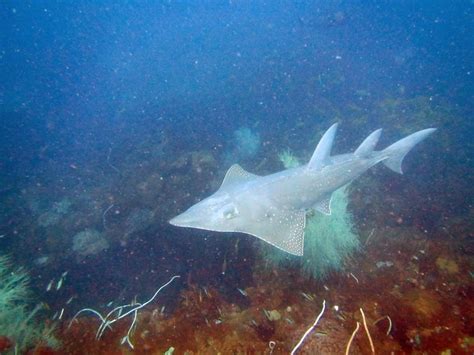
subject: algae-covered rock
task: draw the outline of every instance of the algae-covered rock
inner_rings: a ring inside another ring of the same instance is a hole
[[[455,274],[459,272],[459,268],[456,262],[453,260],[442,257],[438,257],[436,260],[436,264],[438,268],[439,269],[446,272],[450,274]]]
[[[41,214],[38,218],[38,224],[42,227],[48,227],[53,226],[59,223],[63,217],[69,213],[72,203],[68,198],[65,198],[60,201],[54,203],[51,209]]]
[[[87,229],[76,234],[73,238],[73,251],[81,256],[94,255],[99,253],[108,248],[109,244],[107,240],[103,237],[101,233],[94,229]]]
[[[233,163],[254,157],[258,152],[260,148],[261,144],[261,140],[260,135],[256,132],[247,127],[241,127],[235,131],[234,130],[232,144],[228,149],[225,154],[224,159],[225,163],[229,165]]]
[[[125,222],[125,233],[127,237],[135,233],[140,232],[144,230],[150,226],[153,220],[154,216],[153,210],[145,209],[140,209],[136,208],[131,211]]]
[[[431,291],[422,289],[416,288],[404,294],[404,299],[412,310],[414,315],[421,321],[427,322],[432,320],[436,318],[443,310],[442,305],[437,294]]]
[[[265,313],[267,317],[270,321],[277,321],[281,319],[281,314],[276,310],[266,311]]]

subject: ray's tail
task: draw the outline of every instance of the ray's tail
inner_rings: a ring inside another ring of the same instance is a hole
[[[428,128],[414,133],[398,141],[381,151],[381,154],[387,157],[383,162],[387,167],[396,172],[401,174],[403,173],[401,165],[404,158],[409,151],[416,145],[422,141],[434,132],[437,128]]]

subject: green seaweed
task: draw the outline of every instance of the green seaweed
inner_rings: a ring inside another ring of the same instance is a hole
[[[296,168],[297,167],[301,165],[298,158],[294,155],[292,153],[289,149],[283,151],[278,154],[278,158],[285,168],[286,169]]]
[[[317,213],[307,218],[307,223],[305,233],[305,240],[304,255],[301,259],[303,270],[307,275],[317,278],[324,278],[330,270],[341,270],[347,257],[355,251],[359,246],[358,236],[354,232],[354,228],[353,219],[347,207],[349,202],[349,195],[347,187],[343,187],[334,192],[331,204],[332,214],[329,216]]]
[[[0,335],[5,336],[13,340],[15,347],[9,351],[12,353],[23,353],[35,346],[40,344],[55,348],[59,346],[59,341],[53,336],[54,327],[45,325],[38,316],[38,312],[44,308],[44,304],[39,304],[31,310],[31,297],[29,289],[29,277],[26,271],[21,268],[13,268],[10,257],[4,256],[0,256]]]

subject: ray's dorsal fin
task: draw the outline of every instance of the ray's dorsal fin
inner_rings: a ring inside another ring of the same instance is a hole
[[[321,170],[324,166],[329,164],[330,159],[329,158],[335,135],[339,123],[335,123],[326,131],[317,146],[307,166],[307,170]]]
[[[243,182],[252,180],[259,177],[259,176],[248,172],[241,167],[241,166],[237,164],[233,164],[228,170],[219,189],[227,188],[228,187],[236,183],[241,183]]]
[[[373,132],[368,136],[365,139],[356,150],[354,153],[357,156],[362,158],[367,157],[374,151],[375,147],[377,144],[381,134],[382,130],[383,129],[377,129],[377,130]]]

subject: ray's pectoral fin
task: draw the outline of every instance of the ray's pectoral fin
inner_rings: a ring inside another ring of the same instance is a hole
[[[299,256],[303,256],[304,238],[304,234],[306,214],[304,211],[291,211],[282,209],[270,211],[260,218],[258,222],[250,223],[237,231],[250,234],[288,253]]]

